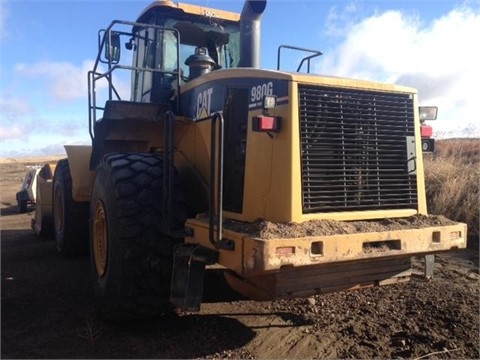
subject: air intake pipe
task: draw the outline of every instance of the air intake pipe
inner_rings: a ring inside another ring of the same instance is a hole
[[[265,10],[267,1],[251,0],[246,0],[241,13],[240,22],[240,56],[239,67],[247,67],[260,68],[260,36],[261,16]]]

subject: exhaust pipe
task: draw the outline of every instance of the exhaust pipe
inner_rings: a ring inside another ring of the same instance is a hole
[[[267,1],[251,0],[246,0],[241,13],[240,22],[240,56],[239,67],[247,67],[260,68],[260,36],[261,16],[265,10]]]

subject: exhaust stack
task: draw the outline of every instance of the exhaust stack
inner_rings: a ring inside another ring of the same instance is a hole
[[[265,9],[267,1],[250,0],[246,0],[241,13],[240,24],[240,56],[239,67],[247,67],[260,68],[260,36],[261,16]]]

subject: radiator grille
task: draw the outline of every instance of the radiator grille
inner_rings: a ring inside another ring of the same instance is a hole
[[[299,85],[299,104],[302,176],[303,213],[416,208],[418,203],[416,177],[409,162],[414,160],[407,157],[407,136],[414,136],[414,125],[413,100],[411,95],[405,94]]]

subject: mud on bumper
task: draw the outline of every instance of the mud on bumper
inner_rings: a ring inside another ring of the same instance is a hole
[[[226,267],[226,278],[231,287],[248,297],[257,300],[264,300],[312,295],[409,281],[411,273],[411,256],[432,254],[466,247],[466,225],[462,223],[452,225],[379,232],[285,238],[262,239],[226,229],[223,234],[225,238],[233,241],[235,250],[219,250],[218,263]],[[213,246],[208,242],[208,224],[201,220],[189,220],[187,225],[194,230],[194,235],[185,241],[209,247]]]
[[[437,253],[466,247],[467,224],[457,223],[452,225],[378,232],[368,232],[322,236],[312,236],[293,238],[284,238],[262,239],[226,229],[223,234],[225,238],[235,242],[235,251],[220,250],[218,263],[240,274],[250,275],[290,268],[368,259],[400,257],[408,257],[416,255]],[[202,220],[188,220],[187,226],[194,228],[194,235],[186,239],[187,242],[198,243],[208,247],[212,246],[208,239],[208,223]]]

